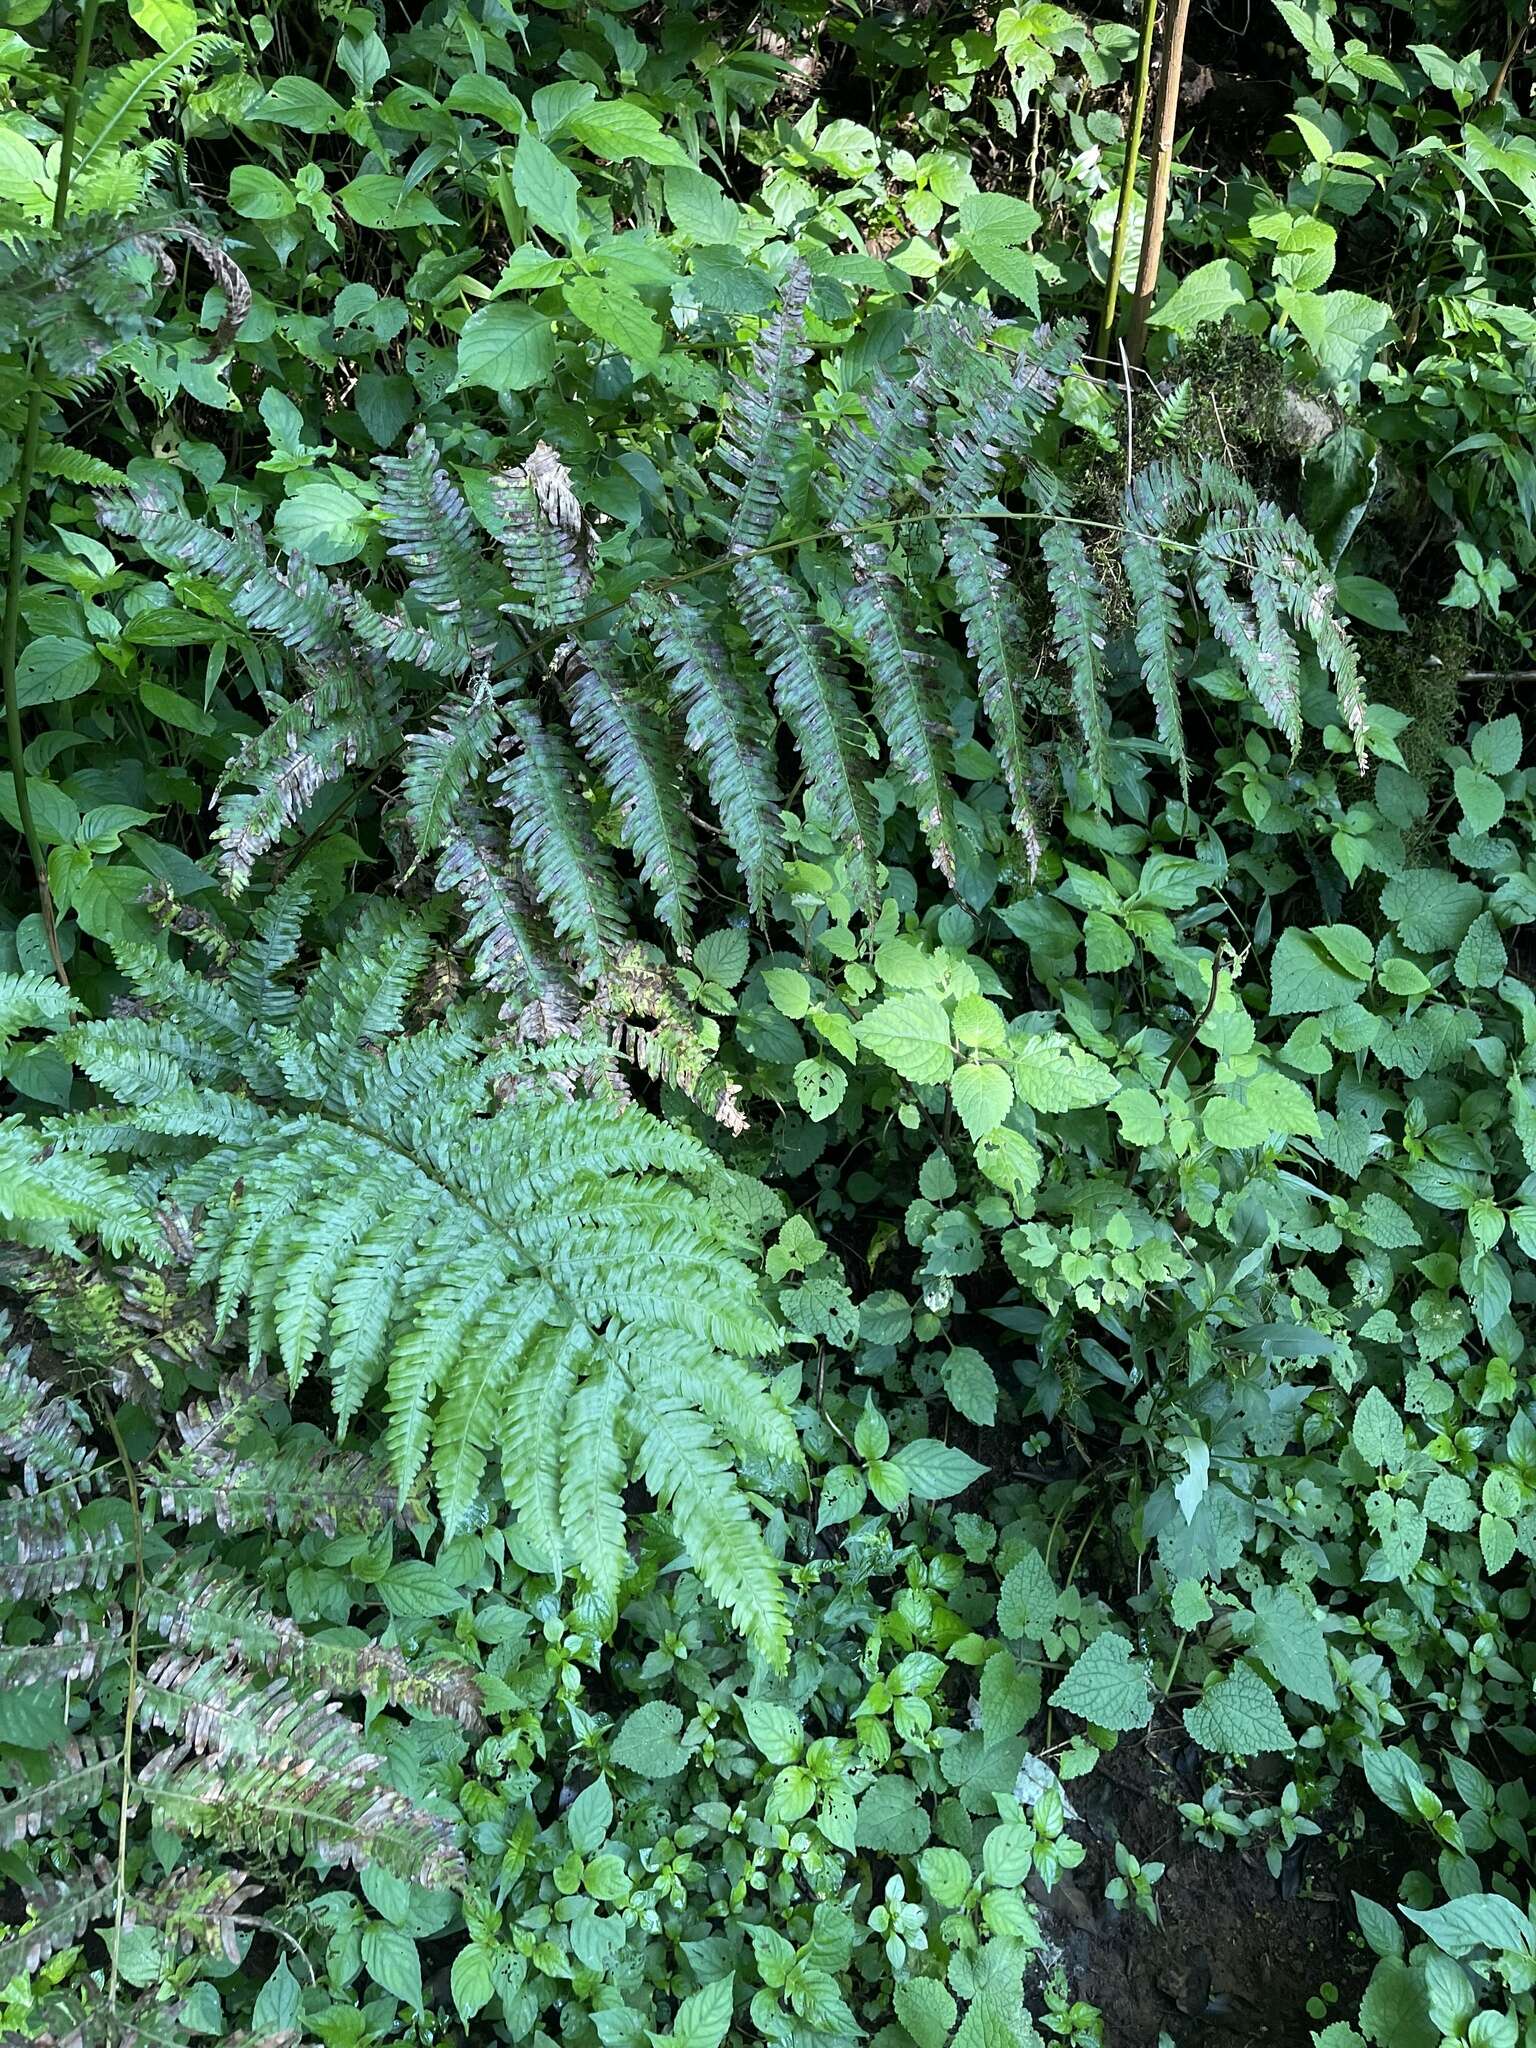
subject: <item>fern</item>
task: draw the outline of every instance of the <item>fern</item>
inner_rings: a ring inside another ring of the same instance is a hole
[[[125,1153],[179,1213],[202,1216],[195,1275],[214,1284],[222,1322],[244,1305],[251,1351],[275,1357],[296,1385],[324,1354],[344,1417],[381,1383],[395,1501],[402,1509],[426,1469],[450,1534],[476,1519],[492,1459],[554,1574],[577,1564],[593,1599],[610,1606],[624,1556],[597,1555],[591,1535],[567,1555],[564,1494],[597,1489],[593,1527],[621,1531],[618,1473],[641,1475],[669,1512],[702,1578],[761,1652],[781,1664],[788,1625],[777,1573],[733,1472],[732,1453],[771,1440],[790,1480],[799,1456],[764,1380],[744,1365],[778,1341],[744,1257],[752,1251],[726,1173],[699,1143],[634,1108],[618,1116],[597,1097],[568,1096],[556,1075],[505,1050],[487,1056],[465,1011],[413,1035],[401,1032],[401,1015],[428,948],[421,925],[379,910],[312,971],[299,1006],[278,1025],[249,1013],[242,1034],[230,1031],[231,982],[211,991],[126,947],[120,963],[154,1016],[77,1026],[64,1041],[74,1061],[119,1107],[56,1121],[48,1132],[56,1155]],[[236,1528],[301,1512],[324,1526],[384,1512],[372,1474],[290,1433],[280,1454],[261,1448],[260,1381],[183,1419],[183,1447],[144,1476],[164,1509]],[[611,1389],[616,1374],[623,1401],[581,1399],[578,1414],[609,1413],[615,1436],[587,1475],[572,1468],[585,1439],[565,1422],[589,1378]],[[646,1403],[672,1419],[654,1444],[634,1421]],[[686,1471],[658,1447],[685,1435],[699,1452]]]
[[[1078,527],[1063,523],[1050,523],[1041,530],[1040,543],[1053,610],[1053,634],[1067,674],[1084,750],[1084,766],[1091,793],[1102,799],[1107,783],[1108,717],[1102,690],[1103,658],[1107,635],[1103,588]]]
[[[752,914],[761,917],[780,876],[783,860],[782,806],[771,750],[772,717],[755,673],[732,655],[712,614],[685,599],[674,596],[663,600],[642,599],[633,610],[650,639],[684,717],[686,745],[703,760],[709,789],[728,843],[736,853]]]
[[[695,841],[662,731],[645,705],[620,681],[611,643],[581,642],[568,695],[573,727],[587,756],[602,775],[618,807],[621,837],[639,863],[641,876],[655,897],[657,913],[682,951],[687,952],[699,885]]]
[[[813,612],[807,594],[773,560],[759,555],[739,559],[733,571],[743,618],[771,676],[778,710],[796,738],[814,791],[826,815],[852,856],[866,895],[872,895],[880,832],[877,808],[869,785],[871,746],[866,726],[825,627]]]
[[[766,544],[777,518],[780,496],[800,431],[804,391],[803,367],[810,355],[802,340],[803,315],[810,293],[810,271],[798,263],[791,266],[781,290],[780,305],[755,342],[749,369],[733,383],[732,405],[715,448],[715,481],[724,494],[735,502],[727,534],[732,555],[742,556]]]
[[[11,1751],[0,1809],[0,1845],[14,1850],[34,1839],[61,1860],[72,1837],[116,1845],[120,1801],[125,1824],[144,1809],[155,1823],[230,1855],[304,1855],[316,1862],[381,1868],[416,1883],[457,1886],[464,1877],[452,1820],[388,1783],[383,1762],[333,1696],[349,1692],[417,1714],[449,1717],[471,1732],[483,1726],[479,1677],[452,1657],[419,1658],[386,1644],[313,1638],[237,1572],[185,1566],[174,1527],[216,1517],[225,1529],[379,1530],[394,1519],[394,1489],[366,1454],[336,1452],[316,1431],[286,1425],[276,1389],[261,1380],[194,1403],[174,1420],[179,1443],[141,1462],[133,1500],[105,1498],[123,1480],[116,1459],[100,1460],[68,1376],[77,1366],[96,1383],[90,1348],[104,1321],[89,1304],[100,1291],[126,1303],[129,1291],[89,1276],[70,1295],[39,1278],[32,1299],[47,1303],[52,1340],[47,1379],[32,1371],[28,1346],[8,1341],[0,1355],[0,1466],[19,1468],[22,1488],[0,1501],[0,1635],[0,1684],[93,1687],[106,1673],[101,1724],[113,1733],[65,1734],[50,1751]],[[6,1976],[121,1915],[159,1928],[174,1947],[202,1946],[237,1958],[235,1916],[254,1890],[242,1866],[184,1867],[158,1886],[132,1889],[119,1903],[112,1864],[86,1862],[57,1880],[28,1877],[25,1858],[10,1856],[11,1876],[21,1878],[32,1921],[2,1949]],[[127,1694],[135,1721],[131,1752],[124,1750],[122,1673],[131,1659],[119,1609],[102,1594],[138,1602],[137,1648],[158,1629],[166,1642],[137,1674]],[[211,996],[161,974],[185,1014],[219,1015]],[[197,1308],[179,1319],[186,1333],[211,1327]],[[184,1354],[204,1369],[209,1362],[189,1333]],[[129,1543],[128,1528],[141,1519],[145,1539]]]
[[[1059,399],[1081,363],[1081,330],[1043,327],[1010,349],[989,317],[965,306],[920,317],[900,362],[858,390],[810,392],[804,326],[810,276],[793,265],[721,421],[696,526],[716,542],[658,589],[637,588],[634,551],[602,548],[559,453],[544,441],[493,483],[487,522],[499,569],[440,453],[419,429],[402,457],[381,457],[380,518],[397,590],[354,587],[303,562],[270,560],[255,532],[204,527],[163,496],[107,494],[101,516],[167,564],[211,584],[248,633],[286,649],[295,674],[268,691],[270,722],[230,763],[217,831],[227,880],[238,889],[329,783],[403,762],[404,813],[415,853],[463,906],[477,977],[512,1001],[555,999],[566,977],[601,992],[618,951],[643,919],[686,953],[701,885],[686,767],[695,760],[754,915],[765,913],[783,867],[778,751],[788,733],[809,808],[849,853],[859,895],[872,900],[881,842],[880,751],[950,882],[981,848],[950,754],[949,648],[963,645],[1005,783],[1016,850],[1032,875],[1042,854],[1037,795],[1052,756],[1079,762],[1090,798],[1107,801],[1115,719],[1132,720],[1137,673],[1162,745],[1186,789],[1190,775],[1181,708],[1183,647],[1202,631],[1220,641],[1264,717],[1297,742],[1302,654],[1316,654],[1363,762],[1366,713],[1360,669],[1325,566],[1301,526],[1218,463],[1191,470],[1165,455],[1129,482],[1120,523],[1078,515]],[[829,531],[776,539],[792,477],[794,508],[818,504]],[[1068,729],[1058,717],[1059,688],[1037,657],[1044,638],[1074,712]],[[936,542],[951,572],[936,601],[923,581]],[[1029,571],[1016,534],[1036,539],[1042,574]],[[1046,632],[1035,629],[1026,576],[1040,597]],[[661,675],[653,680],[635,662],[648,648]]]

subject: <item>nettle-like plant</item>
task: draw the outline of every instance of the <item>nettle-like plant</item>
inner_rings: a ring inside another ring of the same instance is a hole
[[[1131,480],[1116,519],[1082,516],[1060,454],[1059,393],[1082,369],[1078,330],[1043,328],[1019,341],[973,307],[930,308],[896,368],[878,373],[854,405],[809,385],[803,327],[809,276],[792,266],[717,435],[696,519],[715,549],[646,584],[588,522],[556,453],[541,442],[525,463],[468,495],[422,430],[403,457],[381,456],[379,518],[404,587],[368,587],[268,553],[254,524],[218,531],[152,488],[102,499],[102,520],[184,575],[190,602],[210,583],[241,626],[291,659],[297,687],[268,689],[271,722],[230,764],[219,829],[226,879],[235,891],[328,782],[382,770],[402,746],[405,807],[416,848],[466,907],[481,980],[519,998],[574,977],[601,983],[633,920],[635,889],[678,949],[691,945],[702,876],[690,779],[699,775],[753,915],[771,900],[785,859],[784,789],[803,779],[811,807],[851,853],[865,899],[874,900],[883,829],[875,782],[886,762],[943,877],[960,881],[977,854],[976,818],[953,745],[979,699],[1024,868],[1038,865],[1043,757],[1062,747],[1092,800],[1107,795],[1114,716],[1131,670],[1151,699],[1159,740],[1187,778],[1179,695],[1193,637],[1213,636],[1254,704],[1295,744],[1300,739],[1303,663],[1321,664],[1363,761],[1365,712],[1357,660],[1321,557],[1301,526],[1220,464],[1159,461]],[[1111,636],[1118,614],[1134,621],[1129,640]]]
[[[214,1286],[221,1325],[244,1307],[251,1361],[276,1360],[295,1388],[320,1364],[342,1429],[382,1398],[386,1459],[402,1502],[427,1470],[449,1537],[480,1518],[492,1457],[530,1548],[579,1579],[578,1610],[592,1627],[610,1627],[628,1560],[623,1490],[634,1479],[667,1511],[701,1578],[752,1643],[775,1664],[786,1657],[787,1609],[779,1578],[735,1465],[741,1458],[778,1483],[795,1483],[802,1462],[794,1428],[755,1363],[780,1341],[749,1260],[779,1205],[764,1189],[725,1168],[700,1141],[622,1100],[601,1042],[558,1040],[543,1049],[489,1039],[473,1006],[408,1032],[404,1012],[432,947],[427,923],[372,902],[340,948],[314,965],[301,997],[290,982],[308,896],[299,882],[271,897],[219,976],[203,978],[151,949],[124,948],[119,961],[145,1013],[80,1024],[57,1041],[106,1099],[105,1106],[49,1123],[49,1155],[25,1166],[14,1226],[57,1245],[91,1223],[153,1252],[163,1209],[189,1221],[198,1248],[193,1276]]]
[[[213,1526],[227,1539],[311,1529],[387,1543],[407,1527],[384,1466],[374,1455],[338,1453],[317,1430],[290,1426],[276,1387],[258,1372],[188,1405],[135,1467],[103,1451],[83,1394],[102,1391],[102,1347],[87,1342],[76,1356],[51,1343],[39,1363],[0,1316],[0,1468],[9,1468],[0,1514],[0,1690],[8,1700],[0,1844],[15,1851],[28,1914],[0,1948],[0,1984],[98,1927],[114,1957],[113,1994],[125,1931],[152,1928],[169,1955],[193,1949],[240,1961],[278,1861],[379,1870],[422,1884],[459,1888],[465,1875],[452,1817],[395,1787],[382,1754],[340,1704],[344,1694],[481,1727],[480,1677],[459,1660],[318,1639],[272,1608],[259,1580],[226,1562],[199,1562]],[[111,1350],[119,1388],[153,1414],[156,1394],[131,1360],[144,1341],[143,1317],[134,1340]],[[189,1846],[183,1860],[146,1859],[127,1823],[146,1809],[154,1825]],[[154,1998],[122,2005],[123,2038],[153,2038]],[[196,1359],[201,1378],[218,1377],[222,1361],[205,1350]],[[56,1298],[78,1304],[90,1288],[64,1282]]]

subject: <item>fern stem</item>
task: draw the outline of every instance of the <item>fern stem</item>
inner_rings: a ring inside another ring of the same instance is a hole
[[[58,938],[46,862],[33,815],[23,754],[23,734],[16,677],[20,610],[24,578],[25,534],[39,447],[43,393],[36,362],[36,343],[28,352],[29,395],[16,478],[16,500],[11,519],[3,623],[0,627],[0,674],[3,678],[6,732],[19,821],[35,873],[44,934],[56,978],[65,989],[70,986]],[[100,0],[84,0],[70,85],[64,104],[60,133],[59,166],[52,217],[54,233],[60,232],[66,217],[75,138]]]
[[[1105,358],[1114,326],[1121,270],[1134,204],[1136,182],[1149,88],[1158,0],[1144,0],[1131,115],[1126,135],[1125,150],[1105,295],[1097,341],[1097,355]]]

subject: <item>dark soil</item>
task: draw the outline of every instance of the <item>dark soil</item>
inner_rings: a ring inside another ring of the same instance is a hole
[[[1327,1834],[1306,1839],[1284,1862],[1277,1882],[1261,1854],[1211,1850],[1185,1840],[1176,1802],[1200,1797],[1199,1759],[1178,1721],[1123,1742],[1091,1775],[1064,1788],[1082,1817],[1076,1832],[1090,1848],[1085,1863],[1035,1903],[1042,1927],[1063,1958],[1074,1997],[1092,2001],[1104,2015],[1106,2048],[1156,2048],[1162,2031],[1180,2048],[1229,2048],[1246,2041],[1272,2048],[1309,2048],[1315,2030],[1328,2023],[1305,2010],[1325,1981],[1338,1989],[1327,2020],[1351,2013],[1374,1960],[1358,1938],[1352,1890],[1388,1902],[1396,1896],[1397,1846],[1374,1838],[1369,1848]],[[1104,1902],[1104,1885],[1114,1874],[1114,1842],[1119,1837],[1139,1860],[1167,1865],[1155,1889],[1160,1928],[1132,1909],[1118,1911]]]

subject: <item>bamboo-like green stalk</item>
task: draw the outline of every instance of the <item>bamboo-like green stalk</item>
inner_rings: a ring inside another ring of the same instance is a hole
[[[1114,327],[1121,270],[1133,211],[1142,137],[1149,92],[1158,0],[1144,0],[1131,114],[1129,120],[1104,301],[1098,335],[1097,354],[1103,359],[1107,354]]]
[[[56,977],[67,989],[68,979],[58,940],[46,862],[34,820],[23,756],[24,742],[17,688],[17,665],[20,609],[25,577],[25,536],[40,439],[43,390],[38,378],[35,347],[29,353],[29,393],[15,483],[16,497],[10,524],[4,612],[0,630],[0,673],[3,677],[6,733],[19,821],[36,876],[45,937]],[[70,85],[64,105],[59,144],[59,160],[52,219],[56,234],[66,219],[76,133],[100,0],[84,0]]]

